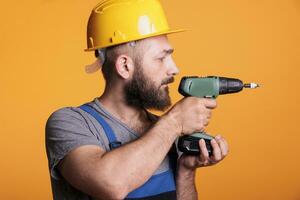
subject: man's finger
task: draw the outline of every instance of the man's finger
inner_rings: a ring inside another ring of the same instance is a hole
[[[228,143],[224,137],[221,137],[221,139],[223,142],[227,150],[227,155],[229,151],[229,147]]]
[[[202,139],[199,141],[199,145],[201,152],[200,157],[200,161],[204,163],[204,165],[207,165],[209,160],[209,154],[207,149],[206,146],[204,139]]]
[[[228,154],[228,146],[226,142],[226,140],[221,136],[219,135],[215,137],[216,140],[219,145],[221,152],[221,156],[224,157]]]
[[[213,109],[217,107],[217,101],[214,99],[212,99],[204,98],[204,104],[206,108],[208,108]]]
[[[220,161],[222,158],[221,151],[219,146],[215,139],[212,139],[211,142],[211,144],[213,148],[213,157],[215,161]]]
[[[212,111],[211,110],[207,110],[207,117],[209,120],[212,116]]]

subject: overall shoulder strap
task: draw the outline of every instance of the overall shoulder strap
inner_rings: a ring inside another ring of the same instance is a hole
[[[110,150],[112,150],[120,146],[121,146],[121,142],[117,141],[116,137],[112,129],[111,128],[101,115],[91,106],[87,104],[85,104],[79,107],[80,108],[94,117],[103,128],[109,142],[109,146]]]

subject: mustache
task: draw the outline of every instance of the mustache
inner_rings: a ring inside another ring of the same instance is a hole
[[[161,85],[172,83],[176,80],[175,79],[174,77],[169,77],[171,78],[167,78],[162,81]]]

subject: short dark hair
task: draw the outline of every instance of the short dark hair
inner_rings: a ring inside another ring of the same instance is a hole
[[[101,68],[106,83],[110,83],[113,81],[114,77],[115,67],[114,67],[117,57],[124,52],[125,49],[132,58],[136,60],[137,59],[141,59],[141,52],[133,50],[128,43],[124,43],[126,44],[114,45],[116,46],[107,47],[105,51],[105,56],[104,54],[105,59],[104,63],[102,65],[102,70]],[[135,44],[134,49],[136,49],[136,47],[140,45],[142,40],[138,40],[140,41],[136,41]],[[98,50],[95,50],[95,57],[99,58],[99,54]]]
[[[103,76],[104,78],[107,83],[111,82],[113,78],[114,66],[113,68],[114,62],[114,58],[112,61],[111,57],[109,57],[105,55],[105,60],[103,64],[102,65],[101,72],[102,70]],[[98,50],[95,50],[95,57],[99,58],[99,54]],[[107,50],[106,50],[107,52],[108,48],[110,48],[112,47],[108,47]]]

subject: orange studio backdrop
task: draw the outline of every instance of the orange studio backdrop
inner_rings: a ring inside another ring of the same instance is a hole
[[[299,126],[300,100],[299,96],[300,88],[300,0],[218,0],[214,1],[194,0],[180,1],[162,0],[171,27],[182,27],[190,30],[186,32],[175,34],[169,37],[175,49],[174,58],[180,69],[180,73],[171,88],[171,96],[174,103],[183,97],[176,91],[181,76],[188,75],[215,75],[239,78],[247,82],[259,82],[263,86],[255,90],[246,90],[238,94],[218,97],[218,107],[214,112],[208,131],[213,135],[220,133],[229,141],[230,153],[224,161],[213,167],[202,168],[197,171],[197,188],[199,192],[199,199],[212,200],[252,200],[256,199],[285,200],[300,200],[300,135]],[[0,128],[1,132],[0,149],[0,199],[25,200],[41,199],[46,200],[52,198],[44,141],[44,129],[47,118],[55,109],[65,106],[77,106],[98,96],[102,93],[104,86],[103,78],[100,73],[88,75],[84,72],[84,66],[94,61],[93,53],[87,53],[82,50],[86,48],[86,25],[91,10],[98,1],[52,0],[32,0],[28,1],[2,1],[0,9],[0,51],[1,71],[0,75],[1,97]]]

